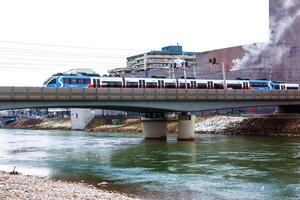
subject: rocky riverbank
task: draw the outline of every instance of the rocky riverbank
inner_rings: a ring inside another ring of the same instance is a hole
[[[195,130],[197,134],[213,134],[236,135],[256,135],[279,136],[300,136],[300,118],[295,117],[275,116],[258,117],[245,117],[223,116],[200,116],[196,118],[196,123]],[[70,119],[60,118],[62,119],[53,118],[48,119],[22,119],[10,124],[6,128],[40,129],[48,129],[71,130],[71,124]],[[102,119],[95,119],[86,127],[85,131],[94,132],[116,132],[137,133],[141,133],[142,131],[140,120],[135,118],[135,119],[125,119],[122,124],[116,125],[107,124]],[[174,119],[170,119],[168,123],[168,133],[176,133],[178,128],[177,121]]]
[[[113,199],[132,200],[136,198],[114,192],[110,192],[99,189],[93,186],[82,183],[77,183],[65,182],[57,180],[52,180],[48,178],[42,177],[31,176],[21,175],[13,175],[9,173],[4,172],[0,172],[0,200],[20,200],[43,199],[50,199],[54,200],[73,199],[71,200],[80,199],[91,199],[89,200],[98,199],[109,200]]]
[[[111,125],[103,124],[100,119],[95,119],[86,127],[85,131],[96,132],[117,132],[136,133],[142,133],[142,127],[140,121],[141,120],[134,118],[136,119],[126,119],[123,124],[117,125]],[[170,119],[168,123],[168,132],[171,133],[176,133],[177,129],[177,121]]]
[[[205,133],[206,134],[211,134],[234,135],[245,135],[268,136],[296,136],[300,137],[300,118],[295,117],[279,116],[273,116],[244,117],[220,116],[211,117],[201,121],[197,123],[195,129],[196,133],[201,134]]]

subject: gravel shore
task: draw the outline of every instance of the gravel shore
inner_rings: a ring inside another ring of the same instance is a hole
[[[32,199],[39,200],[43,199],[58,200],[73,199],[71,200],[80,199],[86,199],[90,200],[97,199],[104,199],[131,200],[136,198],[129,197],[123,194],[112,192],[105,191],[97,188],[93,186],[82,183],[74,183],[52,180],[48,178],[22,175],[12,175],[8,173],[4,172],[0,172],[0,200],[34,200]]]

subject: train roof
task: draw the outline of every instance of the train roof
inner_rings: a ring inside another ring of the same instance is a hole
[[[61,72],[51,75],[54,76],[101,76],[93,70],[91,69],[72,69],[70,70],[65,72]]]
[[[253,80],[248,80],[251,82],[272,82],[270,80],[264,79],[257,79]]]

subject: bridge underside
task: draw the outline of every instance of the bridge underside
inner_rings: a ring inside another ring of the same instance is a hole
[[[150,101],[134,101],[130,100],[126,101],[114,100],[108,101],[16,101],[12,102],[6,101],[0,101],[0,110],[22,109],[29,108],[85,108],[104,109],[126,111],[146,113],[161,112],[161,113],[168,112],[193,112],[210,110],[223,109],[240,108],[253,107],[276,106],[293,106],[300,105],[300,100],[291,101],[272,101],[268,100],[264,101],[263,100],[255,101],[241,100],[233,101],[235,100],[205,101],[195,101],[191,100],[185,101],[171,101],[173,100],[165,101],[154,100]]]

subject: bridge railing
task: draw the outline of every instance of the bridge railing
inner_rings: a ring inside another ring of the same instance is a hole
[[[183,89],[149,89],[127,88],[55,88],[33,87],[0,87],[0,101],[37,101],[41,100],[58,101],[71,101],[94,100],[296,100],[300,99],[300,91],[284,90],[275,90],[271,91],[261,90],[256,91],[246,90],[214,90],[192,89],[185,90]]]

